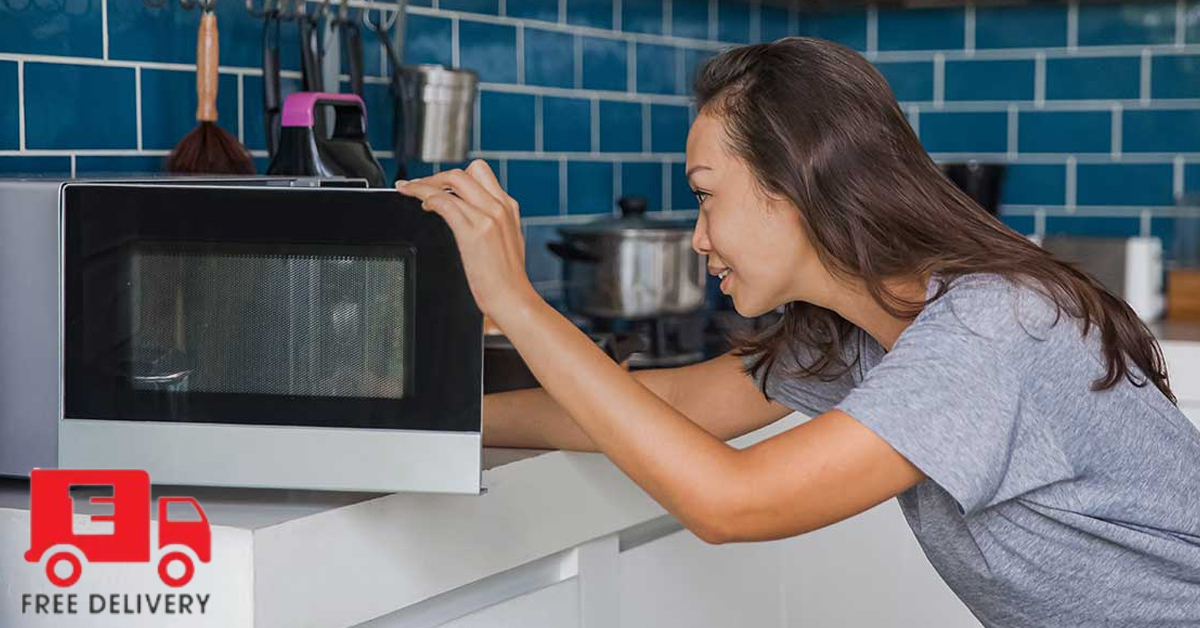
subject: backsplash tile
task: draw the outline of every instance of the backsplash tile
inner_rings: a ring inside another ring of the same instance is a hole
[[[524,31],[524,56],[525,80],[527,84],[551,87],[570,88],[574,87],[574,55],[566,53],[573,50],[574,36],[568,33],[527,28]]]
[[[582,75],[582,87],[588,89],[625,91],[628,85],[628,45],[624,40],[592,37],[581,37]]]
[[[639,196],[646,199],[648,211],[658,211],[663,209],[662,170],[662,164],[654,162],[626,162],[621,165],[621,196]]]
[[[520,205],[521,216],[551,216],[560,214],[559,177],[559,162],[544,160],[511,160],[507,162],[506,190]]]
[[[613,165],[607,162],[587,161],[570,161],[567,165],[567,206],[566,210],[568,214],[612,214],[614,198],[613,187]]]
[[[535,122],[534,95],[484,91],[480,96],[480,148],[486,151],[533,151],[535,147]]]
[[[0,99],[0,150],[16,150],[20,148],[19,110],[18,100],[13,98]],[[15,94],[18,90],[18,64],[14,62],[0,62],[0,94]]]
[[[1140,86],[1140,57],[1089,57],[1084,58],[1055,58],[1046,60],[1046,98],[1052,100],[1112,99],[1138,99]]]
[[[565,98],[546,96],[542,98],[543,114],[543,149],[549,152],[586,152],[591,150],[591,101],[579,98]]]
[[[633,153],[642,151],[643,135],[642,104],[634,102],[602,101],[598,105],[599,115],[599,151],[604,152],[616,152]]]
[[[1171,55],[1153,57],[1151,66],[1152,86],[1151,97],[1155,99],[1190,98],[1200,98],[1200,55]]]
[[[877,68],[889,83],[897,100],[902,102],[909,101],[933,101],[934,92],[934,66],[932,62],[920,61],[911,62],[881,62],[876,64]]]
[[[1106,153],[1112,151],[1112,113],[1105,111],[1071,112],[1049,111],[1028,111],[1020,113],[1018,120],[1018,150],[1023,153]]]
[[[1065,4],[1046,3],[1014,6],[979,6],[975,12],[975,46],[980,49],[1001,48],[1046,48],[1063,47],[1067,46],[1068,20],[1068,11]]]
[[[102,8],[100,2],[68,3],[39,3],[31,1],[0,3],[0,47],[0,51],[17,53],[98,58],[102,56]]]
[[[939,8],[854,7],[813,9],[748,0],[413,0],[407,19],[404,61],[471,68],[482,78],[472,156],[487,157],[522,203],[531,273],[539,292],[561,294],[561,265],[544,247],[561,221],[577,221],[579,215],[611,215],[617,194],[645,196],[651,210],[692,211],[697,206],[683,173],[693,79],[702,62],[723,47],[751,41],[772,41],[792,34],[828,38],[864,52],[886,77],[923,143],[937,158],[1007,163],[1001,220],[1024,233],[1137,234],[1144,223],[1160,235],[1176,189],[1200,190],[1200,1],[1185,0],[1183,36],[1177,41],[1175,1],[1078,3],[1074,37],[1067,2],[973,4]],[[36,4],[19,13],[0,2],[0,173],[35,172],[53,174],[157,171],[167,151],[195,125],[193,72],[198,14],[173,5],[151,10],[140,0],[107,0],[107,33],[100,3],[69,4],[64,10]],[[221,127],[241,137],[261,170],[266,169],[262,121],[261,24],[238,3],[218,3],[222,69],[218,107]],[[394,171],[391,100],[383,74],[388,70],[377,35],[364,27],[368,135],[389,175]],[[290,21],[280,29],[284,95],[299,89],[296,25]],[[410,177],[466,164],[412,164]],[[24,91],[24,131],[19,123],[19,91]],[[137,82],[140,73],[141,113],[138,117]],[[18,91],[18,62],[24,83]]]
[[[1007,117],[1005,113],[997,112],[932,112],[921,114],[919,122],[920,138],[926,150],[931,153],[1002,153],[1006,151],[1007,133]]]
[[[677,92],[678,88],[676,82],[677,69],[676,65],[677,56],[675,47],[659,45],[637,43],[636,48],[636,91],[643,93],[672,94]]]
[[[945,99],[968,101],[996,100],[1009,101],[1033,100],[1035,93],[1035,62],[1031,60],[964,60],[962,61],[946,61],[945,66]]]
[[[943,8],[901,9],[897,8],[882,9],[878,10],[879,34],[879,50],[926,50],[962,48],[964,43],[964,11],[961,7]]]
[[[507,25],[466,21],[460,21],[459,26],[460,54],[461,66],[475,70],[481,82],[517,83],[516,28]]]
[[[1174,42],[1176,2],[1126,2],[1122,3],[1087,3],[1079,5],[1079,45],[1085,46],[1108,45],[1166,44]]]
[[[26,63],[24,67],[25,97],[26,147],[32,149],[137,149],[137,136],[135,96],[135,69],[125,68],[39,63]],[[59,109],[59,103],[68,103],[69,110]],[[77,105],[87,103],[86,108]]]
[[[663,34],[663,2],[651,0],[638,2],[637,1],[621,2],[621,27],[623,31],[628,32],[651,34]]]
[[[1173,203],[1172,186],[1173,171],[1171,164],[1079,164],[1078,169],[1078,204],[1083,205],[1122,205],[1126,206],[1143,205],[1169,205]]]

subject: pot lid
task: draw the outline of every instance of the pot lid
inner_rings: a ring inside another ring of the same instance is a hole
[[[676,236],[680,234],[690,234],[695,228],[695,219],[657,219],[646,216],[647,203],[645,197],[622,197],[618,202],[622,215],[618,218],[608,218],[575,225],[564,225],[559,228],[559,232],[565,236],[618,234],[625,235],[645,235]]]

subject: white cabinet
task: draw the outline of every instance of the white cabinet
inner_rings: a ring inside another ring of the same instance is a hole
[[[578,579],[573,578],[496,604],[443,624],[441,628],[578,628],[580,624]]]
[[[758,628],[780,627],[782,603],[780,581],[780,557],[783,546],[780,542],[709,545],[685,529],[620,553],[619,563],[621,628],[658,628],[664,626],[686,626],[690,628],[709,628],[751,626]]]
[[[928,561],[904,519],[896,500],[892,499],[866,512],[821,530],[785,541],[781,555],[785,626],[789,628],[814,628],[830,626],[858,626],[876,628],[979,628],[980,624],[941,579]]]

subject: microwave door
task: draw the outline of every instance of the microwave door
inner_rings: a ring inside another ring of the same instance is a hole
[[[155,482],[341,490],[479,492],[481,431],[482,317],[471,296],[453,238],[442,219],[391,191],[95,185],[69,185],[64,193],[63,232],[64,410],[58,439],[63,466],[147,468]]]

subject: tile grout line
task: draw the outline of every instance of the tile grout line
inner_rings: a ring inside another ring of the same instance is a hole
[[[102,39],[102,58],[106,61],[109,57],[108,7],[108,0],[101,0],[101,17]]]
[[[718,0],[708,0],[708,22],[707,26],[708,30],[708,40],[714,41],[719,39],[719,11]]]
[[[507,7],[506,0],[498,0],[498,15],[502,17],[507,17]]]
[[[1185,0],[1176,0],[1175,7],[1175,22],[1174,45],[1181,48],[1186,42],[1186,25],[1187,11],[1185,5]]]
[[[689,91],[688,80],[686,76],[685,65],[685,57],[683,48],[675,48],[675,74],[674,78],[676,85],[675,93],[687,94]]]
[[[136,132],[136,146],[139,151],[143,150],[143,119],[142,96],[142,73],[141,68],[135,68],[135,110]],[[241,113],[241,98],[239,89],[239,120]],[[240,120],[239,123],[239,140],[241,140],[240,131]],[[240,77],[239,79],[239,88],[240,86]]]
[[[641,112],[642,123],[641,130],[642,152],[648,153],[652,152],[651,145],[652,114],[650,105],[643,102]]]
[[[933,100],[934,107],[939,109],[944,106],[945,74],[945,56],[938,52],[934,57],[933,87],[934,91]]]
[[[1111,155],[1113,159],[1118,161],[1121,160],[1123,139],[1122,135],[1123,131],[1122,126],[1123,108],[1119,103],[1113,105],[1111,111]]]
[[[1143,103],[1147,103],[1151,100],[1152,60],[1152,52],[1147,48],[1143,48],[1140,58],[1140,69],[1139,98]]]
[[[910,126],[917,137],[920,138],[920,109],[914,106],[909,106],[909,115],[908,117]]]
[[[567,211],[568,193],[568,170],[566,156],[559,158],[559,216],[566,215]]]
[[[558,0],[558,16],[557,23],[564,26],[567,22],[567,0]]]
[[[457,17],[451,18],[451,38],[452,68],[460,68],[460,42],[459,21]]]
[[[1079,0],[1068,0],[1067,17],[1067,48],[1069,52],[1074,52],[1078,47]]]
[[[1147,209],[1143,209],[1139,218],[1139,235],[1142,237],[1149,237],[1151,234],[1151,221],[1152,213]]]
[[[1046,58],[1044,52],[1039,52],[1035,58],[1035,81],[1034,100],[1036,108],[1043,108],[1045,104],[1046,80]]]
[[[245,145],[244,128],[244,75],[237,75],[237,89],[238,111],[237,121],[239,142]],[[141,147],[141,105],[139,96],[139,110],[138,114],[139,122],[139,150]],[[139,93],[140,91],[140,78],[139,80]]]
[[[515,32],[515,36],[517,84],[523,85],[526,81],[525,72],[526,74],[525,61],[525,30],[523,25],[518,25]]]
[[[626,61],[627,67],[627,93],[637,93],[637,86],[636,43],[630,41],[627,45],[627,57]]]
[[[749,34],[751,43],[761,43],[762,38],[761,29],[761,0],[751,0],[750,5],[750,15]]]
[[[620,199],[623,193],[621,176],[622,172],[622,162],[616,160],[613,164],[612,182],[615,199]]]
[[[664,160],[661,167],[662,173],[662,206],[665,211],[670,211],[672,203],[671,187],[670,183],[672,162]]]
[[[1176,155],[1172,162],[1172,180],[1173,196],[1177,201],[1182,198],[1185,188],[1185,161],[1183,155]]]
[[[502,159],[504,158],[498,160],[500,185],[504,189],[508,189],[508,159]]]
[[[1073,213],[1076,209],[1077,197],[1077,164],[1075,156],[1069,156],[1066,161],[1065,176],[1065,205],[1069,213]]]
[[[618,32],[623,32],[622,11],[623,11],[622,0],[613,0],[612,7],[612,15],[613,31]]]
[[[479,91],[477,91],[472,113],[473,117],[472,142],[474,151],[482,151],[481,145],[482,107],[481,103],[482,95]]]
[[[590,102],[590,136],[589,140],[591,145],[589,153],[596,154],[600,153],[600,136],[599,103],[598,99],[593,98]]]
[[[540,95],[535,95],[535,151],[539,153],[544,152],[544,97]]]
[[[1009,105],[1007,112],[1007,157],[1009,161],[1014,161],[1018,158],[1019,124],[1019,113],[1015,105]]]
[[[574,83],[575,89],[582,89],[583,66],[582,51],[582,36],[575,35],[573,41],[573,61]]]
[[[964,49],[969,56],[974,54],[976,43],[976,25],[975,2],[972,0],[966,4],[964,11]]]
[[[1034,217],[1035,231],[1035,235],[1040,238],[1044,238],[1046,231],[1046,212],[1044,208],[1039,208],[1035,213]]]
[[[878,6],[872,3],[867,7],[866,42],[866,55],[868,59],[874,59],[878,52]]]
[[[76,154],[70,154],[70,178],[76,178],[77,168]]]
[[[19,139],[18,146],[21,151],[27,150],[26,129],[24,70],[25,62],[21,60],[17,60],[18,98],[18,131]]]
[[[668,36],[673,30],[672,17],[673,9],[672,0],[662,0],[663,20],[663,26],[662,31],[664,36]]]

